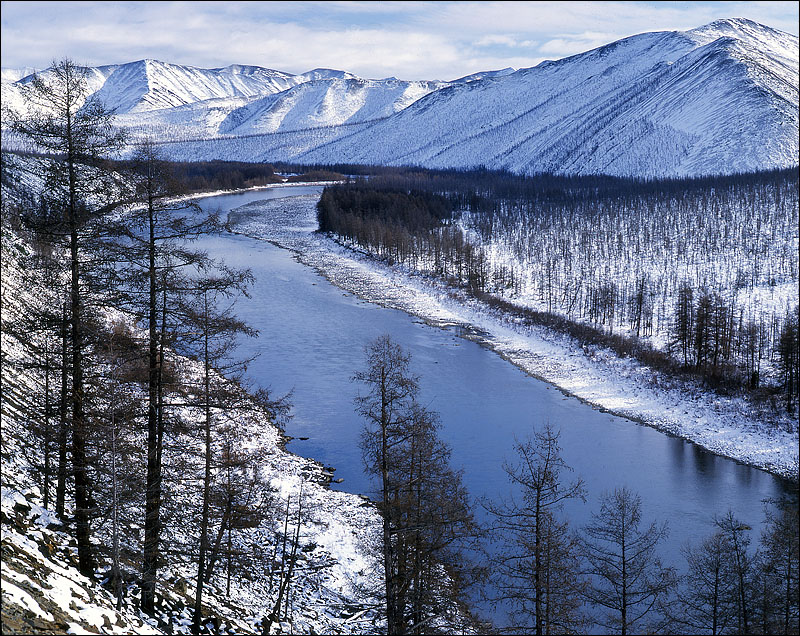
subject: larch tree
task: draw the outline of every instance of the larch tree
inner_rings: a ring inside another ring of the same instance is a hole
[[[247,362],[231,358],[239,335],[256,335],[255,331],[233,315],[233,302],[239,293],[245,293],[253,278],[249,271],[231,270],[218,265],[214,274],[197,279],[187,296],[184,308],[186,335],[193,336],[191,345],[202,367],[201,380],[196,405],[201,413],[201,428],[203,453],[202,486],[202,506],[199,525],[199,550],[197,564],[197,579],[192,630],[196,635],[200,632],[202,617],[202,599],[211,552],[210,540],[212,496],[216,470],[215,451],[218,445],[214,443],[217,414],[231,406],[231,399],[236,393],[236,387],[230,377],[222,376],[241,369]]]
[[[164,386],[166,378],[164,370],[165,348],[170,324],[175,322],[173,307],[180,301],[175,298],[189,271],[210,267],[210,261],[204,253],[190,248],[189,242],[218,229],[220,224],[215,216],[203,215],[195,203],[180,198],[184,190],[151,141],[146,140],[137,147],[128,174],[134,207],[110,224],[110,239],[105,246],[113,259],[122,266],[117,268],[118,304],[127,308],[146,325],[147,386],[147,465],[141,595],[141,609],[151,615],[155,612],[154,602],[162,527],[161,513],[163,468],[162,464],[165,426]]]
[[[52,68],[36,76],[23,88],[28,112],[12,114],[11,121],[14,132],[29,140],[35,148],[53,156],[42,176],[45,197],[51,208],[60,210],[69,248],[70,363],[71,381],[71,448],[75,498],[76,539],[78,546],[79,569],[84,575],[94,576],[95,560],[90,539],[91,485],[86,465],[87,424],[85,408],[84,357],[84,307],[86,300],[85,230],[95,220],[114,207],[118,201],[109,200],[118,189],[112,173],[102,167],[102,160],[117,152],[124,143],[124,135],[113,127],[112,113],[90,95],[85,69],[68,59],[53,63]]]
[[[657,546],[668,534],[666,523],[659,525],[654,522],[645,528],[641,528],[641,498],[625,487],[602,496],[600,512],[592,514],[592,522],[583,529],[583,552],[591,582],[585,593],[587,601],[606,612],[598,618],[599,626],[625,635],[641,631],[645,626],[645,620],[656,605],[674,586],[675,575],[672,569],[663,567],[657,553]]]
[[[395,517],[396,511],[390,506],[392,493],[397,489],[395,465],[396,448],[403,441],[405,428],[408,421],[408,410],[418,389],[418,379],[409,373],[410,356],[386,334],[373,342],[366,349],[367,369],[354,375],[354,379],[368,386],[368,393],[356,399],[357,412],[367,421],[362,438],[362,448],[367,472],[378,477],[380,490],[380,508],[382,515],[384,586],[388,634],[402,634],[403,618],[401,614],[400,582],[397,570],[397,554],[395,538],[397,523]]]
[[[495,554],[490,556],[490,566],[496,577],[497,601],[511,603],[512,628],[522,633],[551,634],[578,630],[583,622],[580,610],[581,574],[576,541],[567,524],[560,516],[564,501],[586,498],[583,480],[565,482],[563,474],[571,470],[562,459],[558,433],[547,424],[543,429],[534,432],[532,438],[515,445],[518,462],[503,464],[513,493],[508,499],[483,504],[493,519],[491,527],[500,544]]]
[[[767,629],[762,631],[779,634],[796,634],[800,625],[800,510],[797,501],[784,500],[778,503],[774,509],[768,509],[765,527],[762,532],[759,564],[760,574],[767,596],[762,602],[766,601],[769,606],[769,613],[762,611],[761,622]]]
[[[730,587],[727,542],[721,532],[715,532],[698,546],[687,546],[682,550],[687,562],[687,572],[681,577],[680,586],[677,592],[675,610],[670,612],[673,625],[679,625],[692,633],[716,635],[726,633],[736,621],[736,604],[735,588]]]
[[[754,570],[752,558],[749,552],[750,536],[751,527],[741,521],[729,510],[724,517],[715,518],[715,523],[722,541],[727,573],[727,585],[734,594],[734,615],[737,633],[751,634],[752,592]]]
[[[384,589],[388,634],[428,633],[432,616],[441,615],[438,604],[447,602],[443,578],[444,566],[448,553],[470,537],[474,526],[467,495],[458,472],[449,467],[450,449],[437,437],[438,415],[418,405],[418,379],[410,372],[410,355],[385,334],[372,342],[366,348],[367,369],[354,375],[354,379],[366,385],[368,392],[356,398],[357,411],[366,421],[362,436],[362,451],[367,472],[377,478],[379,486],[379,508],[382,513]]]

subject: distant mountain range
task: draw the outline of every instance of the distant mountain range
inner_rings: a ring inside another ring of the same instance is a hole
[[[394,78],[364,79],[343,71],[317,69],[298,75],[252,66],[201,69],[149,60],[88,69],[91,91],[118,114],[117,121],[137,136],[152,136],[163,142],[168,155],[177,159],[219,159],[311,163],[355,163],[454,168],[488,167],[521,173],[606,174],[629,176],[685,176],[793,166],[798,164],[798,37],[743,19],[727,19],[687,31],[654,32],[632,36],[582,54],[516,71],[508,69],[478,73],[452,81],[405,81]],[[31,77],[4,68],[2,94],[4,105],[20,105],[22,87]]]

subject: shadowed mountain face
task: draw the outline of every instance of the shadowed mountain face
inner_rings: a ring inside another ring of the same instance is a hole
[[[798,152],[798,38],[746,19],[721,20],[686,32],[652,32],[630,37],[582,54],[524,69],[477,73],[451,82],[362,79],[346,72],[320,68],[298,76],[253,66],[200,69],[148,60],[89,70],[94,94],[117,111],[119,124],[163,140],[196,140],[166,146],[176,159],[185,158],[411,165],[435,168],[495,168],[521,173],[608,174],[640,176],[675,176],[735,172],[796,165]],[[15,102],[22,80],[3,83],[3,101]],[[258,140],[219,139],[256,135]]]

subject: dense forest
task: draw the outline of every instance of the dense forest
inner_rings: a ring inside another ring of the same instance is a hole
[[[602,344],[672,373],[696,375],[718,390],[743,390],[756,399],[779,400],[793,413],[799,395],[800,358],[798,354],[798,184],[795,170],[709,178],[651,181],[598,177],[523,177],[493,172],[432,172],[395,169],[326,189],[318,205],[319,228],[392,263],[441,278],[508,312],[570,333],[583,341]]]

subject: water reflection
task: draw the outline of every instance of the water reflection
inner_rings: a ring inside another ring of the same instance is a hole
[[[715,477],[715,464],[717,456],[706,451],[694,444],[690,445],[694,460],[694,469],[710,481]]]

